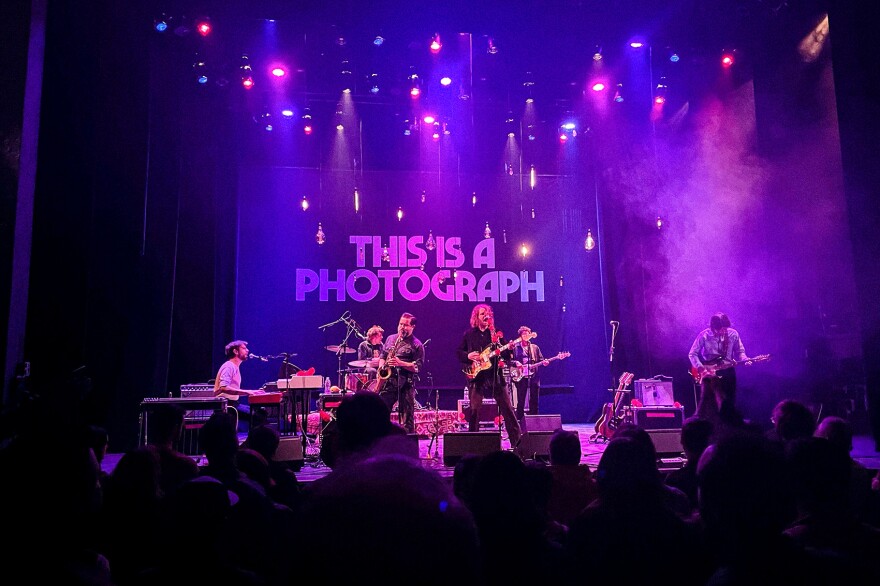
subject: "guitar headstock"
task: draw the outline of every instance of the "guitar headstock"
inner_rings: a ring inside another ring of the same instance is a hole
[[[564,359],[570,356],[570,352],[559,352],[557,355],[557,359]]]
[[[632,381],[634,377],[634,374],[629,372],[625,372],[620,375],[618,390],[621,391],[625,389]]]

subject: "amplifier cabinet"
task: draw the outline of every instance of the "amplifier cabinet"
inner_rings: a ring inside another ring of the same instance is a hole
[[[628,407],[628,420],[639,427],[648,430],[681,429],[684,417],[684,408],[671,406],[647,406],[643,407]]]

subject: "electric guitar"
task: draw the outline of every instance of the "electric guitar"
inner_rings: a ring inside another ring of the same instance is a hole
[[[624,397],[628,391],[625,389],[633,380],[634,374],[625,371],[620,377],[618,387],[615,391],[613,402],[604,405],[602,414],[595,425],[594,429],[595,433],[591,439],[602,438],[610,441],[617,429],[623,421],[623,417],[620,413]]]
[[[475,360],[473,360],[470,366],[463,371],[469,380],[475,378],[479,373],[492,367],[492,358],[501,354],[502,351],[512,349],[515,344],[521,340],[521,338],[514,339],[505,344],[498,343],[503,336],[502,331],[494,332],[493,330],[492,342],[488,347],[481,351],[479,357]],[[529,334],[528,339],[531,339],[537,336],[536,331]]]
[[[525,365],[517,366],[512,369],[511,379],[515,382],[517,382],[523,378],[534,375],[537,368],[544,365],[543,361]],[[554,357],[547,359],[547,363],[557,360],[561,360],[570,356],[570,352],[560,352]]]
[[[723,377],[723,373],[719,375],[718,371],[744,365],[748,366],[756,362],[761,362],[769,360],[772,356],[769,354],[762,354],[739,362],[735,361],[723,360],[717,363],[703,365],[707,369],[702,373],[695,367],[690,367],[690,373],[696,383],[701,383],[704,379],[711,378],[719,378]]]

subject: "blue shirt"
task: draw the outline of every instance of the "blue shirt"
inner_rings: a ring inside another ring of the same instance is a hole
[[[692,344],[689,354],[689,359],[693,367],[698,368],[707,364],[714,364],[720,361],[735,362],[748,359],[739,335],[737,331],[731,328],[727,328],[727,334],[723,337],[714,333],[710,327],[700,333]]]

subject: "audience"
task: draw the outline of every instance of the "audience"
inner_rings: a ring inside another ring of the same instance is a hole
[[[709,444],[714,430],[714,425],[710,420],[695,418],[690,418],[684,422],[681,432],[681,442],[687,462],[680,469],[669,472],[664,480],[667,485],[678,489],[686,494],[693,509],[697,509],[697,466],[699,459]]]
[[[552,435],[549,446],[550,456],[550,464],[549,468],[553,481],[547,512],[551,519],[565,526],[569,525],[575,516],[581,512],[599,493],[589,467],[581,463],[582,451],[578,432],[557,429]]]

